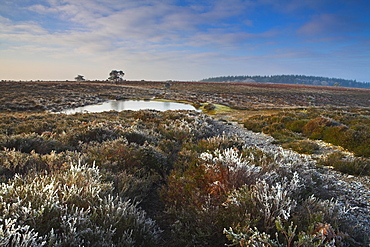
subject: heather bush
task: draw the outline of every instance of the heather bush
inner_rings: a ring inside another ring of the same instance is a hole
[[[116,140],[103,142],[104,143],[97,143],[94,145],[84,145],[82,151],[86,155],[89,162],[94,162],[106,171],[117,172],[125,170],[127,171],[134,172],[141,169],[148,174],[159,174],[163,176],[169,169],[166,155],[158,148],[150,144],[146,143],[139,145],[134,142],[130,144],[124,137]]]
[[[208,116],[193,112],[128,111],[70,115],[48,114],[27,117],[15,115],[0,117],[0,145],[12,140],[13,145],[0,151],[0,174],[2,183],[0,190],[0,215],[3,238],[18,243],[54,246],[224,246],[225,244],[247,246],[315,246],[329,244],[349,244],[352,237],[361,243],[366,243],[368,236],[359,236],[366,231],[352,213],[354,209],[330,199],[336,193],[326,190],[330,185],[315,168],[315,162],[307,155],[301,155],[271,144],[272,139],[258,141],[227,134],[235,126],[223,126]],[[304,152],[316,151],[317,146],[308,141],[303,141],[302,129],[310,120],[319,118],[322,111],[309,109],[305,111],[287,111],[271,116],[256,116],[252,119],[258,128],[278,138],[277,142],[290,141],[286,145],[297,151]],[[324,137],[333,136],[347,140],[355,138],[366,142],[366,118],[357,120],[347,114],[340,118],[330,112],[324,117],[332,122],[323,128]],[[30,145],[28,150],[18,148],[25,139]],[[367,166],[359,163],[352,169],[360,171],[361,166],[365,172]],[[91,166],[73,165],[79,162],[95,165]],[[352,143],[350,147],[367,149]],[[330,232],[330,237],[324,236],[323,232]],[[37,145],[50,142],[49,146]],[[341,157],[341,161],[350,161]]]
[[[37,247],[46,246],[46,242],[43,237],[39,237],[37,233],[27,225],[25,226],[18,226],[15,219],[0,219],[0,246],[17,246],[21,247],[32,246]]]
[[[1,149],[5,148],[12,149],[25,153],[29,153],[34,150],[36,153],[45,154],[49,153],[54,150],[55,151],[60,151],[62,148],[62,143],[57,140],[43,136],[41,136],[35,133],[27,134],[14,135],[10,137],[2,138],[0,145]]]
[[[249,166],[247,161],[240,156],[239,152],[233,149],[228,149],[224,151],[217,150],[213,153],[202,153],[198,158],[198,162],[187,165],[185,170],[180,168],[173,171],[168,179],[167,186],[163,189],[161,194],[162,198],[166,204],[167,223],[170,227],[171,239],[171,244],[180,243],[180,245],[187,246],[199,245],[208,246],[216,245],[225,242],[225,237],[222,233],[222,229],[227,226],[231,219],[227,214],[222,204],[226,199],[228,191],[235,186],[238,186],[258,173],[260,169],[252,165]]]
[[[302,129],[303,133],[307,136],[313,139],[323,139],[324,135],[323,133],[326,127],[328,127],[339,126],[340,124],[334,120],[330,118],[323,117],[319,117],[309,121]]]
[[[334,244],[351,243],[349,235],[341,232],[348,230],[347,226],[348,212],[344,206],[332,200],[324,200],[311,196],[318,191],[317,187],[321,182],[307,170],[315,164],[304,156],[279,148],[270,149],[266,147],[262,148],[252,148],[217,150],[202,153],[188,152],[188,164],[181,168],[177,166],[168,179],[167,185],[161,195],[167,208],[165,221],[169,228],[171,246],[176,246],[175,242],[185,246],[202,245],[206,247],[228,242],[220,236],[222,231],[232,244],[244,246],[284,246],[330,246]],[[322,232],[330,229],[332,236],[325,236]],[[349,231],[353,237],[355,231]],[[199,154],[197,159],[192,156]]]
[[[292,221],[289,226],[285,226],[280,219],[277,219],[275,223],[276,225],[277,231],[274,237],[264,232],[260,232],[257,227],[251,228],[236,228],[236,231],[232,228],[224,229],[224,233],[226,234],[228,239],[232,242],[231,246],[238,245],[242,247],[253,246],[270,247],[289,246],[302,246],[311,247],[336,246],[334,241],[328,241],[325,237],[321,237],[321,235],[308,234],[304,232],[296,233],[297,227]]]
[[[343,206],[332,200],[321,200],[311,196],[299,203],[288,195],[295,191],[299,186],[298,176],[295,174],[295,181],[289,185],[277,183],[274,185],[269,185],[264,181],[260,181],[254,186],[250,187],[244,186],[237,190],[232,191],[229,195],[226,205],[232,212],[237,213],[233,218],[241,220],[233,223],[233,227],[225,228],[224,232],[229,240],[235,245],[246,246],[341,246],[345,244],[353,243],[347,234],[340,232],[337,227],[333,228],[331,224],[335,225],[342,219],[347,217],[348,212]]]
[[[96,142],[100,143],[107,140],[113,140],[118,138],[119,136],[115,131],[108,128],[102,127],[87,127],[87,128],[80,130],[74,130],[73,133],[70,133],[67,143],[69,145],[73,147],[78,147],[80,143],[85,143]]]
[[[129,131],[131,132],[126,132],[122,135],[128,140],[129,143],[135,143],[139,145],[143,145],[146,142],[150,142],[152,141],[152,137],[149,136],[144,133],[137,131]]]
[[[215,151],[217,149],[222,150],[231,149],[229,148],[241,150],[245,147],[246,143],[242,140],[236,136],[227,136],[223,134],[222,135],[218,135],[209,137],[208,138],[200,139],[195,143],[194,142],[190,142],[184,143],[183,147],[184,149],[193,150],[199,153]]]
[[[235,189],[240,188],[247,187],[247,183],[256,190],[250,190],[248,208],[249,212],[257,217],[252,220],[257,221],[262,213],[255,210],[263,205],[267,208],[272,205],[264,202],[257,196],[259,189],[265,192],[269,190],[268,184],[264,191],[260,184],[266,184],[266,180],[258,180],[258,177],[262,177],[269,170],[271,161],[276,158],[275,162],[282,157],[267,155],[263,151],[257,156],[254,155],[253,149],[246,149],[241,152],[236,149],[230,148],[222,151],[218,149],[210,153],[206,152],[201,153],[196,163],[189,164],[186,170],[176,169],[169,178],[167,187],[162,192],[162,198],[165,202],[168,208],[167,213],[169,218],[174,220],[169,222],[174,239],[185,242],[189,240],[190,235],[193,241],[185,245],[189,246],[200,243],[207,246],[226,241],[222,236],[222,229],[235,223],[241,224],[246,217],[243,213],[247,211],[228,206],[230,202],[231,198],[228,194]],[[276,209],[288,214],[290,211],[289,206],[293,205],[289,199],[287,201],[288,206]],[[279,214],[274,211],[273,216],[266,216],[266,224],[270,224]],[[268,197],[278,199],[280,190],[278,189]],[[281,205],[286,198],[285,194],[280,199]],[[290,185],[295,182],[288,183],[284,179],[284,183]],[[276,164],[271,164],[272,168]],[[262,157],[261,161],[258,157]],[[212,221],[212,225],[208,224]]]
[[[181,142],[186,139],[192,139],[194,140],[211,136],[213,131],[208,123],[209,119],[176,119],[170,122],[164,122],[158,126],[159,132],[165,137],[169,139],[174,139],[177,141]]]
[[[18,151],[14,149],[11,150],[6,148],[2,151],[0,151],[0,166],[4,167],[13,173],[18,173],[23,174],[27,173],[31,171],[36,171],[47,170],[48,166],[45,161],[41,157],[43,156],[32,151],[29,154]]]
[[[58,170],[68,163],[75,163],[80,160],[84,162],[87,160],[86,155],[75,151],[66,151],[58,153],[54,151],[51,151],[50,154],[39,154],[33,151],[29,153],[23,153],[14,149],[5,149],[0,152],[0,165],[10,177],[16,173],[19,174],[26,174],[34,172],[44,172],[49,171]]]
[[[243,122],[244,127],[249,130],[251,130],[255,132],[262,132],[262,129],[269,124],[265,122],[263,118],[262,120],[260,116],[254,116]]]
[[[78,246],[82,245],[95,246],[121,245],[128,246],[134,244],[138,246],[153,246],[158,243],[160,231],[153,220],[147,217],[145,212],[139,209],[136,204],[128,200],[124,200],[111,194],[112,184],[102,182],[98,168],[72,164],[69,168],[54,172],[48,175],[17,176],[7,183],[2,183],[0,189],[0,209],[3,221],[12,220],[16,226],[26,229],[32,229],[24,234],[30,234],[34,232],[33,236],[39,236],[53,246]],[[12,238],[16,238],[20,231],[15,231]]]

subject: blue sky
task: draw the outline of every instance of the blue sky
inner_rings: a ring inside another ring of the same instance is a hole
[[[0,0],[0,79],[29,80],[72,80],[78,74],[84,75],[86,79],[106,79],[112,69],[122,70],[126,73],[125,78],[135,80],[197,80],[209,77],[228,75],[267,75],[290,74],[313,75],[370,81],[370,0],[198,0],[179,1],[170,0]]]

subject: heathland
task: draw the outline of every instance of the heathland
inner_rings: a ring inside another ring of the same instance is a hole
[[[124,81],[114,84],[103,82],[0,82],[0,246],[223,246],[227,245],[246,246],[367,246],[370,242],[370,90],[339,87],[246,83],[175,82]],[[69,115],[57,113],[63,109],[102,102],[111,99],[149,99],[188,102],[203,111],[172,111],[160,112],[151,110],[93,113],[78,113]]]

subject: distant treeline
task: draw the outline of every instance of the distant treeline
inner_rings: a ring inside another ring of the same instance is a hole
[[[206,82],[246,82],[269,83],[295,84],[317,85],[328,86],[355,87],[358,88],[370,88],[370,82],[358,82],[355,80],[351,80],[335,78],[322,77],[316,76],[294,75],[274,75],[270,76],[225,76],[213,77],[201,80],[201,81]]]

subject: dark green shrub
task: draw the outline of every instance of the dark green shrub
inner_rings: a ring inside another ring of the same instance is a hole
[[[302,129],[303,134],[309,137],[309,138],[318,139],[322,139],[323,135],[322,133],[324,129],[326,126],[327,122],[325,118],[319,117],[321,118],[313,119],[315,120],[310,120]]]
[[[161,175],[163,178],[169,172],[170,168],[169,164],[168,164],[166,155],[164,154],[158,149],[150,145],[143,145],[138,148],[137,153],[137,157],[141,162],[144,169],[148,171],[152,171],[153,173]]]
[[[154,139],[153,138],[144,133],[136,131],[131,131],[127,132],[124,132],[122,136],[126,138],[127,139],[129,143],[133,143],[131,142],[141,145],[143,145],[146,141],[150,142]]]
[[[283,144],[282,146],[286,148],[289,148],[299,153],[304,154],[313,154],[318,150],[320,146],[316,143],[311,141],[306,141],[302,140],[304,141],[297,141]]]
[[[36,153],[45,154],[49,153],[54,150],[55,151],[62,151],[63,147],[61,142],[57,140],[43,137],[34,133],[32,134],[24,134],[12,136],[10,137],[2,138],[0,145],[1,149],[2,148],[14,149],[24,153],[29,153],[34,150]]]
[[[118,139],[119,135],[117,131],[102,127],[95,127],[91,128],[87,127],[88,128],[76,129],[68,133],[69,137],[67,141],[66,145],[69,145],[75,148],[79,146],[80,143],[85,143],[96,142],[100,143],[104,141]]]
[[[370,175],[370,160],[365,158],[348,158],[346,159],[342,154],[338,153],[335,153],[330,155],[324,159],[320,160],[319,165],[332,166],[336,170],[347,174],[358,175]]]
[[[267,124],[264,122],[260,121],[256,119],[250,118],[252,119],[248,119],[248,121],[243,122],[244,127],[249,130],[256,132],[262,132],[262,130]]]
[[[284,125],[281,123],[272,123],[272,124],[265,126],[262,130],[263,133],[267,134],[271,134],[275,132],[280,131],[284,129]]]
[[[350,143],[352,138],[347,131],[348,128],[346,126],[342,125],[343,126],[328,127],[323,130],[323,134],[322,136],[324,141],[331,143],[335,145],[339,145],[343,146],[343,144],[347,144],[346,147]]]
[[[293,121],[286,124],[286,128],[294,132],[296,132],[301,133],[303,129],[303,128],[307,123],[309,121],[305,120],[295,120],[297,121]]]

